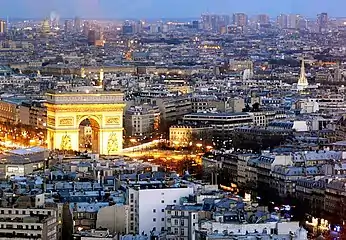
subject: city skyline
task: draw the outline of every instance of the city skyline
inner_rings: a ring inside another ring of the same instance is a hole
[[[342,8],[346,7],[346,3],[341,0],[335,0],[332,5],[328,2],[320,0],[307,0],[303,2],[296,0],[281,2],[270,0],[259,2],[255,0],[248,0],[247,4],[225,0],[219,0],[217,4],[209,0],[191,0],[187,2],[183,0],[170,1],[168,0],[133,0],[130,6],[126,0],[118,0],[114,1],[106,0],[50,0],[48,4],[45,0],[14,0],[4,2],[0,11],[0,16],[4,17],[8,16],[12,18],[41,18],[49,16],[50,12],[55,11],[63,18],[70,18],[75,16],[79,16],[85,18],[110,18],[114,19],[131,18],[182,18],[197,17],[204,13],[229,14],[236,12],[244,12],[250,15],[260,14],[265,13],[274,16],[284,13],[301,14],[310,17],[314,17],[321,12],[328,12],[329,16],[342,17],[343,13]]]

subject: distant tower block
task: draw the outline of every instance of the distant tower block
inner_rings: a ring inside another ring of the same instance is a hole
[[[100,83],[101,86],[104,79],[104,70],[102,69],[100,69],[99,77]]]
[[[86,77],[85,70],[85,68],[81,68],[81,77],[84,78]]]
[[[309,84],[307,78],[306,79],[305,67],[305,63],[303,58],[302,60],[301,67],[300,76],[298,80],[297,87],[298,90],[303,90],[307,88]]]

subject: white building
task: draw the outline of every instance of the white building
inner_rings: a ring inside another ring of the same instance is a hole
[[[207,221],[201,223],[200,229],[207,232],[207,234],[212,234],[216,232],[220,234],[231,234],[235,236],[239,236],[239,237],[248,235],[255,232],[260,233],[272,234],[276,233],[280,235],[284,234],[295,233],[299,227],[299,222],[273,222],[253,224],[226,223],[224,223],[213,221]],[[301,238],[296,238],[299,239]]]
[[[166,210],[167,205],[174,205],[178,204],[181,198],[193,194],[193,188],[187,187],[169,187],[166,183],[159,181],[139,181],[135,182],[129,182],[127,186],[127,203],[130,207],[130,216],[129,233],[143,233],[150,235],[150,231],[161,231],[165,229],[166,219],[165,208]]]
[[[319,103],[315,100],[317,99],[302,99],[295,103],[295,109],[299,110],[301,114],[308,113],[315,113],[319,111]]]

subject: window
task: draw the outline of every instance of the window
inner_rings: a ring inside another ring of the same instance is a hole
[[[4,210],[1,210],[1,214],[4,214]]]
[[[156,209],[153,209],[153,213],[156,213]]]
[[[184,232],[184,228],[182,228],[181,231],[181,235],[183,235],[183,237],[185,233]]]
[[[161,212],[164,212],[166,210],[162,209],[161,208]]]
[[[153,218],[153,222],[156,222],[156,218]]]
[[[161,200],[161,203],[164,203],[164,200]]]
[[[178,225],[179,223],[177,219],[175,219],[174,222],[175,225]]]
[[[161,217],[161,221],[164,221],[166,219],[162,218]]]
[[[178,201],[175,200],[172,202],[176,203]]]

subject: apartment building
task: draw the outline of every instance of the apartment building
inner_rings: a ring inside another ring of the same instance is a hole
[[[164,230],[166,225],[166,217],[165,210],[168,205],[174,205],[179,203],[181,198],[193,194],[193,188],[185,186],[180,187],[166,183],[163,181],[130,181],[122,187],[126,189],[127,203],[130,207],[130,216],[129,233],[144,233],[150,235],[151,232],[159,232]]]

